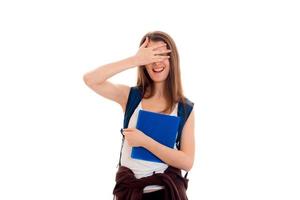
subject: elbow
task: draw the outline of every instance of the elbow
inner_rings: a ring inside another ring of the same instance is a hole
[[[191,170],[193,165],[191,164],[184,166],[183,170],[188,171],[190,171]]]
[[[183,170],[188,171],[190,171],[192,169],[193,165],[193,159],[188,159],[188,161],[186,161],[184,167],[183,165]]]
[[[88,73],[83,75],[83,80],[87,86],[90,86],[102,84],[104,81],[96,80],[93,76],[95,75],[91,74]]]
[[[91,84],[91,80],[86,73],[85,75],[84,73],[83,77],[83,81],[84,81],[86,85],[91,85],[92,83]]]
[[[88,82],[88,78],[86,74],[83,75],[83,80],[85,83],[86,85]]]

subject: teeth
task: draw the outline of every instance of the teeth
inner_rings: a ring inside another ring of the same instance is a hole
[[[154,72],[159,72],[163,70],[165,68],[163,67],[159,68],[153,69]]]

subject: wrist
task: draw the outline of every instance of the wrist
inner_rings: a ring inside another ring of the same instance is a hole
[[[137,60],[137,57],[135,55],[130,57],[131,62],[134,67],[138,66],[139,64]]]
[[[142,147],[146,148],[147,150],[152,141],[152,138],[146,135],[145,134],[145,139],[143,141]]]

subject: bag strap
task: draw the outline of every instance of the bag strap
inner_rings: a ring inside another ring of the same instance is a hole
[[[130,91],[128,99],[124,116],[123,127],[123,128],[127,128],[130,120],[131,116],[138,105],[142,99],[140,90],[139,89],[137,86],[130,88]]]
[[[185,174],[184,178],[186,178],[187,180],[188,170]]]
[[[178,113],[177,113],[180,118],[181,118],[179,126],[178,135],[176,139],[176,145],[178,150],[180,150],[180,144],[182,132],[184,126],[186,121],[188,118],[193,108],[194,104],[194,103],[189,100],[190,99],[185,98],[185,103],[184,103],[181,101],[179,102],[178,107]]]
[[[128,98],[124,115],[123,128],[128,128],[129,121],[134,111],[142,99],[140,91],[138,87],[136,85],[135,87],[131,87],[130,90]],[[121,162],[122,150],[124,142],[125,137],[124,136],[121,128],[122,139],[122,143],[120,153],[119,161],[118,166],[121,166]]]

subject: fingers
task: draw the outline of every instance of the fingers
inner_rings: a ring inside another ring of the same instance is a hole
[[[147,36],[144,42],[141,46],[141,47],[145,48],[147,45],[149,41],[148,37]]]
[[[135,129],[133,128],[125,128],[122,130],[128,130],[129,131]]]
[[[125,137],[126,138],[130,135],[131,135],[132,132],[133,134],[133,128],[125,128],[127,129],[123,129],[123,134]]]
[[[128,130],[124,129],[123,130],[123,134],[125,137],[126,139],[129,132]]]
[[[154,58],[154,62],[159,62],[170,58],[170,56],[155,56]]]
[[[131,128],[125,128],[124,130],[123,128],[123,133],[131,132],[135,129]]]
[[[164,54],[171,52],[173,50],[168,49],[166,50],[158,50],[154,51],[154,53],[155,55]]]
[[[152,50],[157,48],[166,46],[168,44],[164,43],[159,43],[161,44],[157,44],[150,47],[148,47],[152,49]]]

